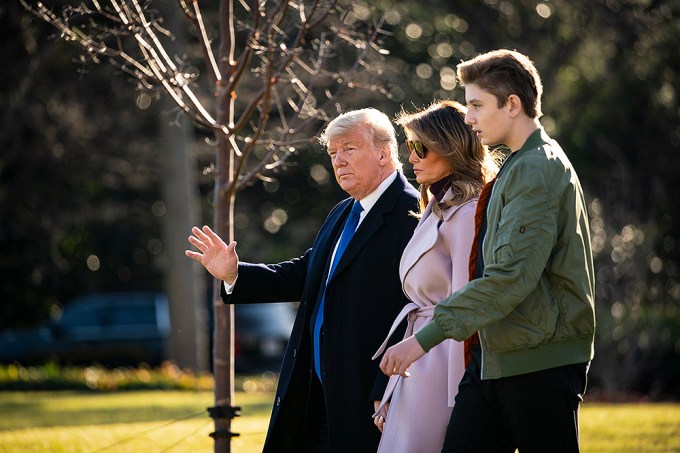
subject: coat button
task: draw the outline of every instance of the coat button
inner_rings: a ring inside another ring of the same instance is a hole
[[[293,356],[295,359],[296,355],[296,349],[293,349]]]
[[[276,402],[276,406],[279,406],[280,404],[280,397],[277,397]]]
[[[524,233],[526,230],[526,226],[522,225],[519,230],[520,233]]]

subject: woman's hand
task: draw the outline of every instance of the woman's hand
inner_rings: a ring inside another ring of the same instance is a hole
[[[382,433],[383,431],[385,422],[386,422],[388,410],[389,410],[390,403],[388,401],[379,412],[377,412],[380,405],[381,401],[374,401],[374,411],[377,414],[373,418],[375,424]]]
[[[380,363],[380,368],[384,374],[388,376],[397,375],[408,378],[411,374],[407,371],[411,364],[424,355],[425,352],[418,342],[414,335],[406,339],[387,349]]]

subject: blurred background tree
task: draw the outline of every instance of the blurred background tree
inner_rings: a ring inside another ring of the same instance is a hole
[[[595,358],[591,371],[591,388],[609,393],[638,392],[655,399],[680,397],[680,243],[680,190],[675,182],[680,172],[680,106],[677,89],[680,72],[680,2],[643,0],[505,0],[461,0],[454,2],[427,0],[359,0],[350,4],[357,21],[385,14],[389,51],[383,75],[390,85],[389,95],[347,97],[343,103],[353,109],[371,105],[390,114],[422,107],[437,98],[463,99],[463,90],[455,84],[455,65],[461,60],[495,48],[514,48],[529,55],[537,65],[545,86],[542,123],[567,151],[577,169],[589,201],[596,264],[598,327]],[[72,65],[77,55],[59,39],[47,40],[51,31],[12,3],[0,7],[2,58],[7,64],[0,75],[2,120],[0,170],[0,265],[2,296],[1,327],[36,324],[74,296],[89,291],[163,288],[163,280],[160,193],[161,176],[154,155],[159,145],[159,103],[142,101],[109,66]],[[291,166],[271,179],[255,182],[256,190],[245,191],[237,203],[234,223],[241,256],[250,261],[277,261],[304,253],[330,207],[342,197],[324,153],[317,145],[300,149]],[[214,161],[204,130],[196,130],[192,153],[199,163],[197,171],[205,223],[210,223],[212,175],[199,172]],[[137,112],[125,107],[137,100]]]

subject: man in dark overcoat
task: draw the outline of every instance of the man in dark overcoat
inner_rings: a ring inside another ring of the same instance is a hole
[[[401,254],[418,221],[411,213],[418,211],[418,194],[402,174],[394,128],[386,115],[374,109],[362,109],[342,114],[330,123],[320,138],[330,157],[337,182],[350,196],[335,206],[322,226],[311,248],[302,256],[282,263],[265,265],[239,262],[234,242],[227,245],[209,227],[193,228],[189,242],[200,251],[186,251],[187,256],[203,264],[212,275],[223,281],[222,296],[225,303],[254,303],[288,301],[301,301],[284,358],[265,445],[264,452],[375,452],[381,435],[371,418],[388,381],[371,357],[380,345],[393,320],[407,302],[403,294],[398,271]]]

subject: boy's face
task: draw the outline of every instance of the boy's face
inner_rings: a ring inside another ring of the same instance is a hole
[[[507,144],[510,132],[511,120],[507,110],[508,103],[506,102],[504,106],[499,108],[497,99],[494,95],[474,84],[465,84],[465,92],[467,107],[467,113],[465,119],[465,123],[471,126],[474,131],[478,136],[482,144],[489,146],[503,144]]]

